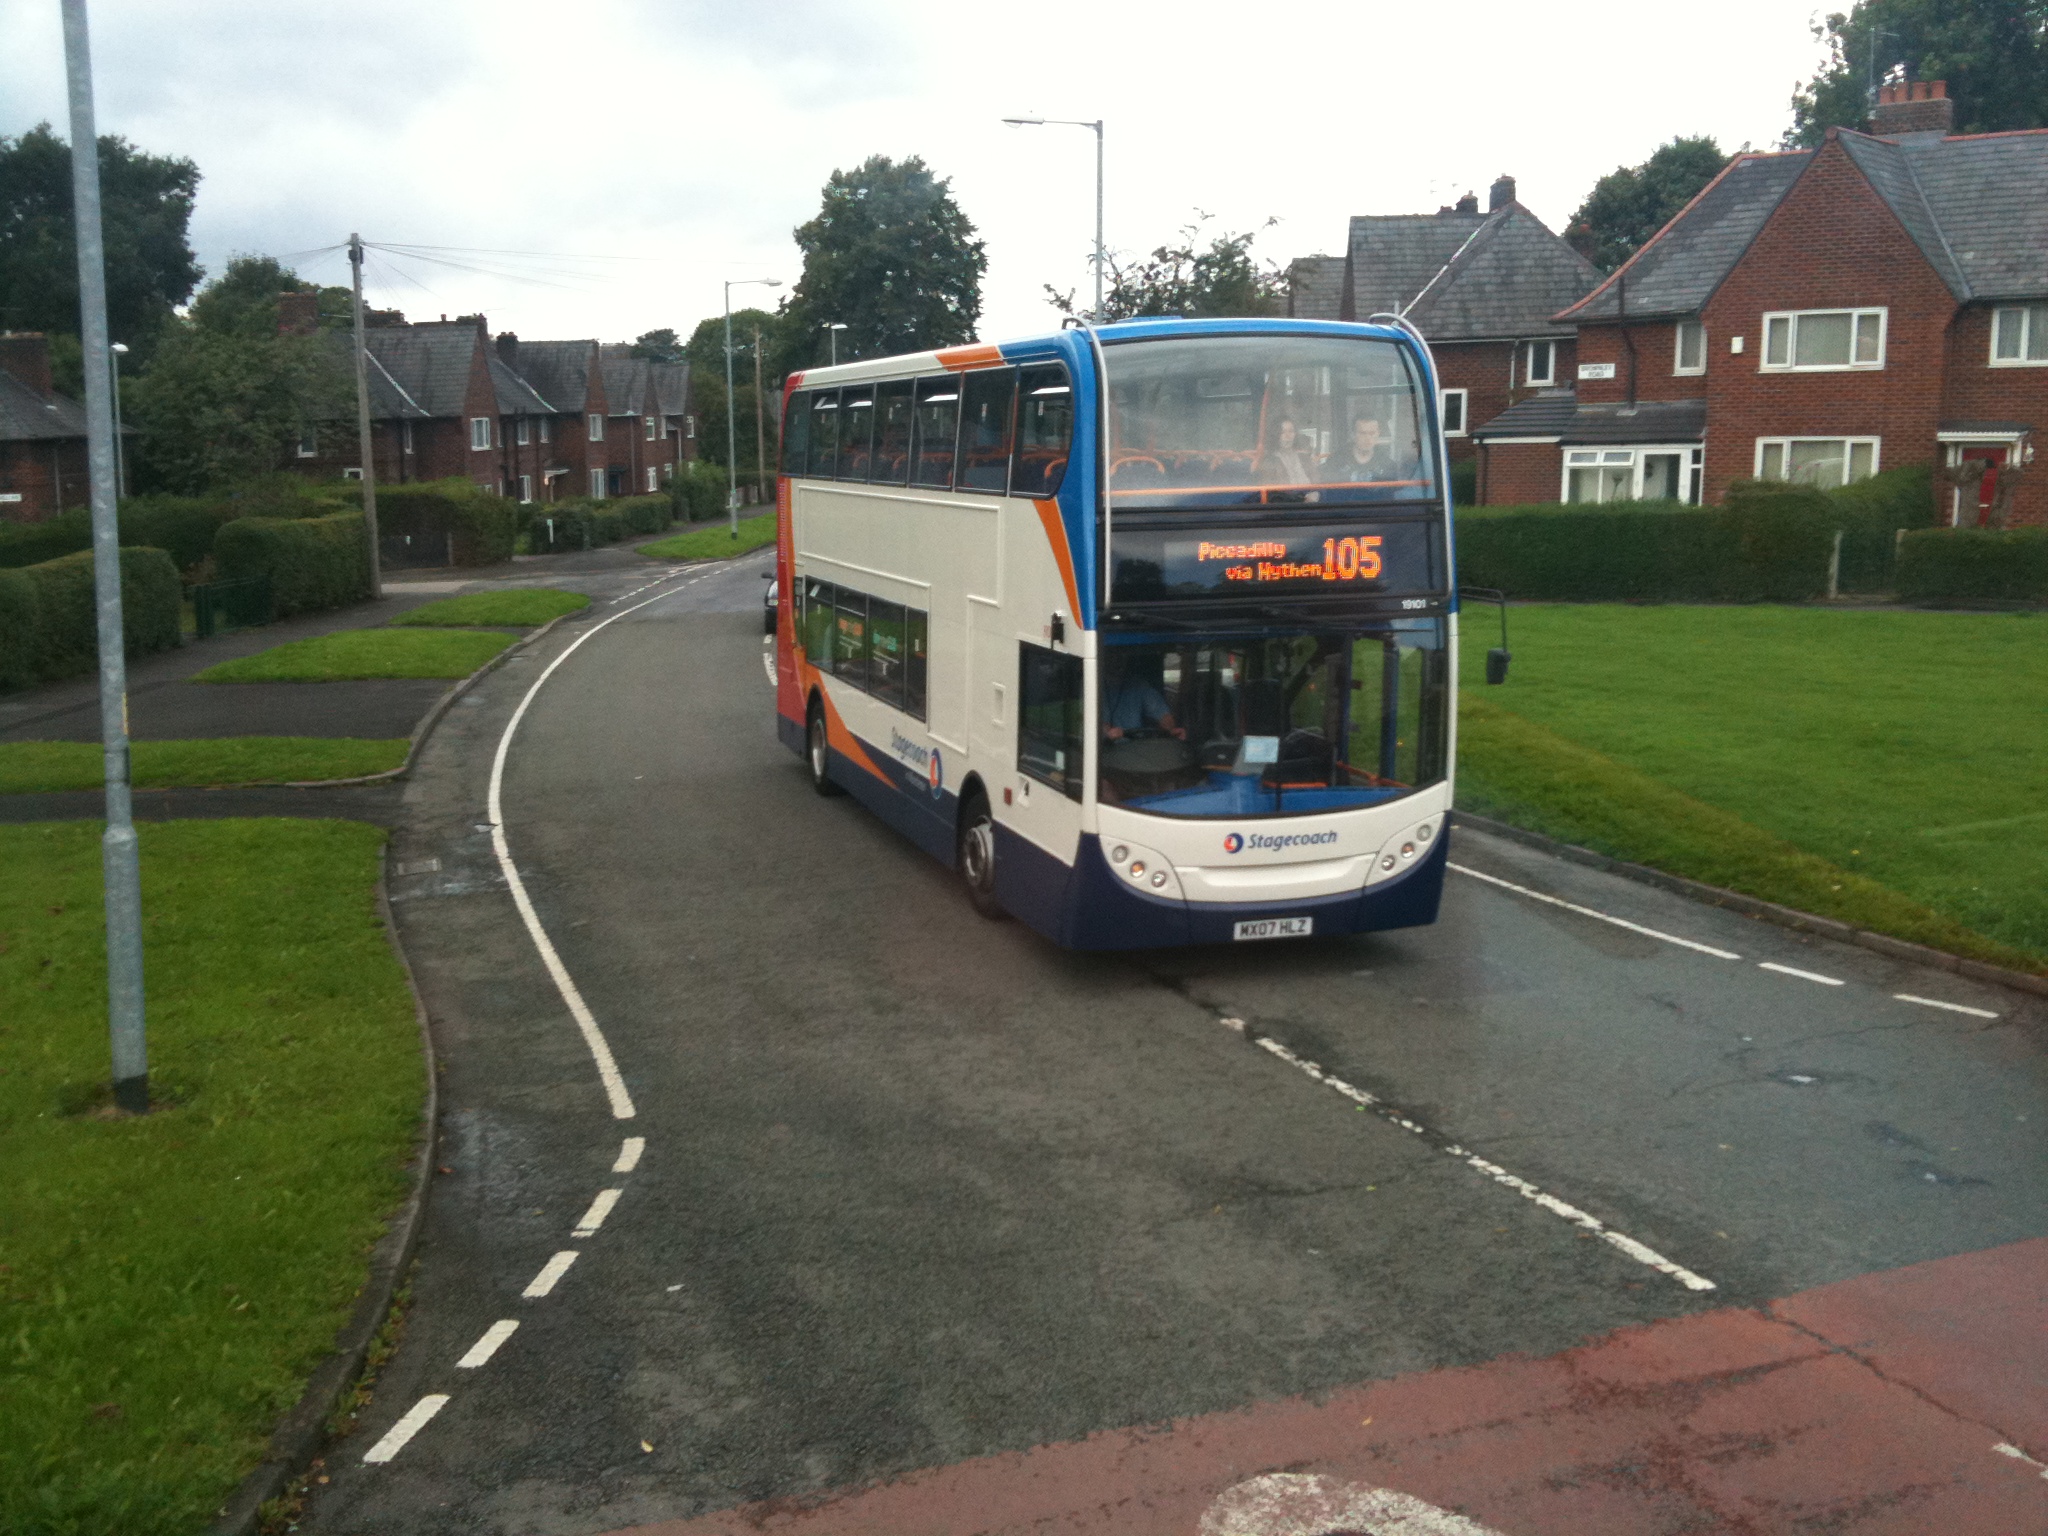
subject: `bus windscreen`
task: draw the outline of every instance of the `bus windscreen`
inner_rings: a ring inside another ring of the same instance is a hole
[[[1373,338],[1288,335],[1208,336],[1116,342],[1103,348],[1110,403],[1109,497],[1114,511],[1211,506],[1303,506],[1430,500],[1439,493],[1422,377],[1410,351],[1395,342]]]

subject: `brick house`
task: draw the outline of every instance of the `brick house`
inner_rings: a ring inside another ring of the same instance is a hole
[[[1306,318],[1362,320],[1382,311],[1401,314],[1427,336],[1438,365],[1446,434],[1454,463],[1475,456],[1469,429],[1571,376],[1574,365],[1574,326],[1557,318],[1559,310],[1585,296],[1599,282],[1599,271],[1516,200],[1516,181],[1504,175],[1492,184],[1485,213],[1471,194],[1432,215],[1358,216],[1351,219],[1345,257],[1302,257],[1289,268],[1289,315]]]
[[[2048,130],[1951,137],[1952,107],[1939,82],[1885,87],[1868,134],[1833,129],[1818,150],[1741,156],[1597,290],[1556,316],[1578,332],[1572,384],[1518,403],[1479,426],[1481,502],[1596,501],[1656,496],[1715,503],[1735,480],[1764,477],[1838,486],[1891,466],[1933,462],[1948,472],[1942,510],[1951,523],[1988,521],[2002,499],[2013,523],[2048,523],[2048,483],[2026,473],[2036,425],[2048,419]]]
[[[54,392],[47,339],[42,333],[0,333],[0,521],[42,522],[69,508],[90,506],[86,417],[83,405]]]

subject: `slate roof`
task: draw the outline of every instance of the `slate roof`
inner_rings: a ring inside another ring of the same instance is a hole
[[[1631,407],[1620,403],[1578,404],[1571,390],[1544,391],[1512,407],[1472,432],[1475,438],[1528,437],[1555,437],[1565,445],[1682,443],[1703,440],[1706,421],[1705,399],[1647,402]]]
[[[464,412],[471,367],[481,335],[473,322],[432,322],[365,330],[365,343],[373,362],[373,414],[383,419],[398,416],[429,417],[460,417]]]
[[[486,353],[487,366],[491,376],[499,412],[505,415],[553,414],[556,408],[535,390],[531,383],[502,360],[493,349]]]
[[[1882,138],[1846,131],[1838,134],[1842,147],[1892,208],[1959,301],[2048,297],[2048,129],[1956,137],[1928,133]]]
[[[518,341],[515,365],[517,371],[556,413],[582,414],[589,396],[590,361],[597,348],[593,339],[562,341]]]
[[[1319,254],[1295,259],[1288,267],[1289,317],[1333,321],[1342,318],[1346,259]]]
[[[1488,216],[1454,255],[1408,302],[1404,314],[1432,341],[1479,340],[1569,334],[1572,328],[1551,319],[1557,311],[1579,300],[1600,281],[1599,270],[1519,203],[1511,202]]]
[[[664,415],[677,416],[688,414],[691,409],[691,374],[689,362],[670,364],[655,364],[652,369],[659,412]]]
[[[1812,158],[1812,150],[1785,153],[1740,155],[1659,233],[1592,293],[1557,316],[1568,323],[1619,317],[1623,288],[1630,318],[1696,314],[1754,241],[1765,222]]]
[[[601,346],[600,363],[609,414],[617,417],[653,414],[653,385],[651,360],[631,355],[630,344],[614,343]]]
[[[82,405],[64,396],[55,394],[44,395],[4,370],[0,370],[0,441],[24,441],[58,439],[83,439],[87,433],[85,409]]]
[[[1350,220],[1348,244],[1353,317],[1362,321],[1373,313],[1403,309],[1486,222],[1488,215],[1452,212],[1425,215],[1355,216]]]

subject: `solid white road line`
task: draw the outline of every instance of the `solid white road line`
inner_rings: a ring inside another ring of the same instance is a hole
[[[1453,1144],[1444,1144],[1440,1149],[1546,1210],[1593,1234],[1641,1264],[1668,1275],[1693,1292],[1716,1290],[1714,1282],[1667,1259],[1654,1250],[1502,1168]],[[1422,1126],[1400,1115],[1372,1094],[1347,1083],[1267,1036],[1258,1036],[1257,1045],[1349,1099],[1401,1128],[1429,1139],[1430,1133]],[[1220,1022],[1243,1033],[1245,1026],[1242,1020],[1226,1019]]]
[[[1759,962],[1759,968],[1829,986],[1840,986],[1846,984],[1840,979],[1771,962]]]
[[[510,853],[505,830],[502,800],[503,776],[511,742],[523,718],[543,685],[583,644],[615,621],[667,597],[676,587],[618,611],[586,631],[560,653],[534,681],[509,720],[498,743],[489,780],[487,816],[491,824],[493,848],[518,911],[543,962],[590,1049],[615,1118],[634,1118],[635,1108],[604,1035],[544,929]],[[702,579],[695,575],[682,584]]]
[[[1714,957],[1735,960],[1742,958],[1739,954],[1659,931],[1574,903],[1527,888],[1457,863],[1449,862],[1450,869],[1527,897],[1605,922],[1618,927]]]
[[[1996,1012],[1950,1002],[1906,994],[1894,994],[1894,999],[1984,1019],[1997,1019],[2002,1016]]]
[[[374,1445],[363,1456],[364,1464],[378,1464],[390,1462],[421,1427],[432,1419],[449,1400],[448,1394],[430,1394],[423,1397]]]
[[[522,1298],[535,1299],[548,1296],[562,1277],[579,1256],[577,1250],[564,1250],[553,1255],[522,1293]]]
[[[622,1194],[622,1190],[614,1188],[601,1190],[577,1224],[572,1235],[577,1238],[586,1238],[595,1234],[602,1225]]]
[[[484,1366],[500,1347],[520,1325],[518,1319],[504,1319],[493,1323],[456,1363],[458,1369],[475,1369]]]
[[[629,1137],[623,1141],[621,1151],[611,1170],[616,1173],[628,1173],[634,1171],[638,1164],[644,1151],[646,1143],[644,1137]]]

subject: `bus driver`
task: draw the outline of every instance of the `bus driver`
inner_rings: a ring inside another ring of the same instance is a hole
[[[1186,729],[1175,722],[1168,702],[1156,685],[1128,664],[1119,670],[1117,680],[1106,688],[1101,713],[1105,740],[1121,740],[1129,732],[1157,729],[1181,740],[1186,739]]]

